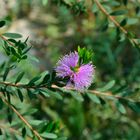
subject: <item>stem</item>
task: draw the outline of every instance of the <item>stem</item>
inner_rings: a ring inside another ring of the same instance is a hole
[[[21,133],[13,128],[10,127],[10,128],[4,125],[0,124],[0,128],[5,129],[10,129],[8,130],[12,133],[15,133],[19,135],[21,135]]]
[[[101,4],[98,0],[94,0],[97,5],[102,12],[116,25],[124,34],[125,34],[129,33],[121,26],[120,25],[114,18],[114,17],[109,14]]]
[[[118,100],[119,99],[123,99],[131,102],[135,102],[132,100],[121,96],[115,95],[113,95],[112,92],[107,91],[109,92],[103,92],[96,90],[88,90],[87,92],[91,94],[96,94],[98,96],[103,96],[112,97]],[[56,85],[52,85],[52,89],[53,88],[62,90],[62,87],[61,89],[57,86]],[[63,87],[63,89],[72,90],[74,90],[74,88]]]
[[[9,45],[13,46],[14,47],[15,47],[14,44],[13,44],[3,36],[1,35],[0,34],[0,38],[5,41],[9,43]]]
[[[113,97],[117,99],[123,99],[128,100],[132,102],[134,100],[131,100],[127,98],[122,97],[117,95],[113,95],[112,93],[108,91],[109,92],[101,92],[97,90],[88,90],[88,92],[92,94],[96,94],[98,96],[104,96]],[[7,82],[4,82],[0,81],[0,84],[3,85],[15,87],[19,88],[32,89],[36,89],[36,87],[34,86],[29,86],[25,84],[24,86],[24,84],[20,84],[19,82],[19,84],[15,84]],[[54,85],[50,86],[55,89],[60,89],[61,90],[58,86]],[[63,89],[72,90],[74,90],[74,88],[63,87]],[[45,85],[41,86],[37,88],[49,88]]]
[[[9,108],[15,112],[15,113],[22,121],[23,122],[27,125],[25,126],[29,126],[28,127],[39,140],[43,140],[39,133],[34,129],[33,128],[28,122],[16,109],[5,99],[3,99],[3,101]]]
[[[8,86],[17,87],[19,87],[24,88],[22,87],[26,88],[24,84],[15,84],[8,82],[4,82],[0,81],[0,84]]]
[[[119,28],[126,36],[127,38],[128,36],[128,31],[121,26],[115,19],[114,17],[109,14],[99,1],[100,0],[94,0],[94,1],[100,10],[113,22],[115,26]],[[135,39],[131,38],[129,38],[131,42],[132,41],[134,44],[139,45],[137,41]]]
[[[131,102],[135,102],[132,100],[121,96],[115,95],[114,95],[110,92],[102,92],[95,90],[88,90],[90,94],[91,93],[96,94],[98,96],[105,96],[112,97],[118,99],[123,99]]]
[[[11,134],[16,134],[22,136],[22,133],[11,127],[10,128],[7,126],[4,125],[6,124],[0,124],[0,128],[7,130],[9,130]],[[28,140],[32,140],[31,137],[27,136],[28,138]]]

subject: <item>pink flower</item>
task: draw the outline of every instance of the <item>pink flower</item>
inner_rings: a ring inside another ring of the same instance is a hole
[[[94,68],[92,64],[91,63],[85,64],[83,64],[79,65],[79,56],[77,52],[73,52],[73,53],[68,54],[70,55],[65,55],[63,58],[58,61],[57,66],[55,70],[56,70],[56,76],[62,78],[69,77],[69,80],[67,84],[67,87],[73,87],[77,90],[82,91],[86,89],[90,86],[93,81],[94,72]]]

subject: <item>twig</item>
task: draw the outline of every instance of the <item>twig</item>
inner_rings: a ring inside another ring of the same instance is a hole
[[[19,87],[24,87],[22,86],[26,87],[25,86],[24,84],[16,84],[8,82],[4,82],[0,81],[0,84],[8,86]]]
[[[0,124],[0,128],[5,129],[10,129],[8,130],[12,133],[15,133],[19,135],[21,135],[21,133],[13,128],[9,127],[11,128],[5,126],[5,125]]]
[[[94,1],[100,10],[113,22],[115,26],[119,28],[126,36],[127,38],[128,36],[128,31],[121,26],[115,19],[114,17],[109,14],[99,1],[100,0],[94,0]],[[130,41],[136,45],[140,46],[139,45],[138,42],[134,39],[133,38],[129,38]]]
[[[96,90],[88,90],[87,92],[95,94],[98,96],[104,96],[113,97],[117,99],[123,99],[131,101],[133,101],[127,98],[121,97],[123,96],[114,95],[110,92],[109,91],[107,92],[103,92]],[[25,84],[23,84],[17,83],[19,84],[15,84],[8,82],[4,82],[0,81],[0,84],[4,85],[9,86],[20,88],[29,89],[36,89],[36,86],[29,86]],[[62,89],[73,90],[74,90],[74,88],[62,87]],[[59,89],[61,88],[55,85],[50,86],[55,89]],[[49,88],[45,85],[41,86],[37,88]]]
[[[100,96],[113,97],[115,99],[123,99],[131,102],[135,102],[131,99],[130,99],[120,96],[111,94],[113,93],[109,91],[107,92],[103,92],[96,90],[88,90],[85,92],[92,94],[97,94],[95,95]],[[52,89],[53,88],[61,90],[63,89],[70,90],[74,90],[74,88],[72,88],[64,87],[60,89],[61,88],[55,85],[52,85]]]
[[[11,127],[5,126],[5,124],[0,124],[0,128],[9,130],[11,134],[16,134],[21,136],[22,134],[22,133]],[[32,140],[31,137],[27,136],[28,138],[28,140]]]
[[[11,46],[15,47],[13,43],[12,43],[4,37],[5,36],[0,35],[0,38],[5,41],[9,43]]]
[[[23,122],[27,125],[25,126],[29,126],[28,127],[39,140],[43,140],[39,133],[34,129],[33,128],[23,116],[10,104],[6,99],[2,99],[5,104],[9,106],[8,107],[16,113],[16,114],[22,121]],[[2,97],[1,96],[1,98],[2,98]]]

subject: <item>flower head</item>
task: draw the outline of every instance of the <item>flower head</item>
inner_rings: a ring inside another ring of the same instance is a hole
[[[85,64],[80,64],[79,66],[79,56],[77,52],[73,52],[69,54],[64,56],[63,58],[58,61],[57,66],[55,70],[56,70],[56,73],[57,77],[58,77],[62,78],[69,77],[69,80],[67,84],[68,87],[72,87],[72,86],[77,90],[83,91],[83,90],[88,88],[91,84],[93,80],[94,72],[94,68],[92,64],[91,63]]]

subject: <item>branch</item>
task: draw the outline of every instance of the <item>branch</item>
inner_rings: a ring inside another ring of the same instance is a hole
[[[10,127],[10,128],[2,124],[0,124],[0,128],[5,129],[10,129],[8,130],[12,133],[15,133],[19,135],[21,135],[21,133],[13,128]]]
[[[8,82],[4,82],[0,81],[0,84],[3,85],[15,87],[26,88],[27,88],[26,83],[25,85],[23,84],[16,84]],[[30,86],[30,88],[31,88],[31,87]]]
[[[9,130],[11,134],[16,134],[22,136],[22,133],[11,127],[10,128],[6,126],[4,125],[6,124],[0,124],[0,128],[4,129],[8,129]],[[28,140],[32,140],[31,137],[27,136],[28,138]]]
[[[112,98],[119,100],[117,99],[122,99],[126,100],[130,102],[135,102],[131,99],[129,99],[121,96],[115,95],[113,95],[113,93],[109,91],[107,92],[103,92],[96,90],[87,90],[88,93],[92,94],[96,94],[98,96],[103,96],[110,97],[114,97]],[[70,88],[66,87],[61,88],[55,85],[52,85],[52,89],[53,88],[61,90],[64,89],[69,90],[67,89],[72,90],[76,90],[74,88]]]
[[[15,113],[21,120],[23,122],[27,125],[25,126],[29,126],[28,127],[39,140],[43,140],[39,133],[34,129],[33,128],[23,116],[13,107],[14,106],[10,104],[6,99],[2,99],[2,96],[1,98],[6,105],[12,110],[15,112]]]
[[[112,92],[108,91],[107,92],[103,92],[96,90],[88,90],[87,92],[91,93],[92,94],[96,94],[98,96],[105,96],[112,97],[118,99],[124,99],[128,101],[135,102],[132,100],[127,98],[121,97],[123,96],[113,95]],[[10,86],[18,88],[30,89],[34,89],[35,90],[37,88],[49,88],[45,85],[42,86],[42,85],[39,87],[33,86],[29,86],[25,84],[19,84],[21,83],[15,84],[8,82],[4,82],[0,81],[0,84],[3,85]],[[62,90],[62,89],[71,90],[76,90],[73,88],[63,87],[60,89],[61,88],[55,85],[50,86],[55,89]]]
[[[121,26],[115,19],[114,17],[109,14],[99,1],[100,0],[94,0],[94,1],[98,7],[102,12],[103,13],[113,22],[115,26],[119,28],[126,36],[131,42],[139,46],[138,42],[134,39],[133,38],[129,38],[128,35],[128,31]]]
[[[13,43],[12,43],[4,37],[5,36],[0,35],[0,38],[5,41],[9,43],[9,45],[13,46],[14,47],[15,47]]]

